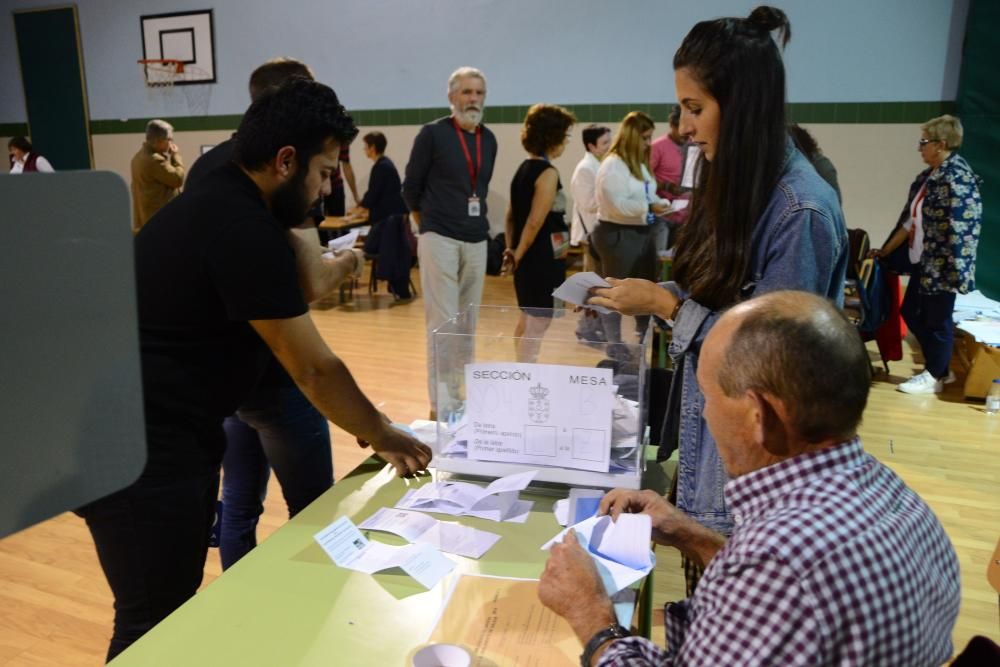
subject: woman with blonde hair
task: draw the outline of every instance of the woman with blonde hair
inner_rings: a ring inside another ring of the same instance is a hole
[[[656,235],[665,223],[659,218],[671,212],[669,202],[656,195],[657,184],[649,169],[649,160],[654,122],[645,112],[633,111],[625,116],[599,169],[596,181],[596,192],[599,222],[591,237],[593,248],[599,259],[598,273],[607,277],[656,279]],[[607,343],[621,343],[621,316],[616,313],[602,316]],[[635,319],[641,339],[650,317],[641,315]]]
[[[975,289],[975,263],[982,216],[982,201],[979,189],[980,179],[957,150],[962,144],[963,130],[960,120],[949,114],[929,120],[923,124],[918,150],[927,168],[920,173],[910,187],[907,203],[891,237],[875,255],[888,255],[906,243],[911,273],[901,308],[903,319],[919,342],[924,358],[925,369],[896,387],[898,391],[914,394],[940,393],[946,383],[956,379],[949,369],[954,335],[952,317],[956,294],[965,294]]]
[[[565,260],[569,246],[569,232],[565,220],[566,202],[558,172],[550,161],[561,156],[570,137],[569,130],[576,120],[575,116],[563,107],[549,104],[534,104],[526,115],[521,135],[522,145],[529,155],[521,164],[510,183],[510,204],[506,218],[506,238],[509,245],[504,252],[504,273],[513,271],[516,294],[521,313],[515,332],[518,361],[533,362],[537,359],[541,338],[549,327],[554,303],[552,293],[565,279],[566,265]]]

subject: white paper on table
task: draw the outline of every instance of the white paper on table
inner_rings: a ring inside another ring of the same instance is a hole
[[[569,510],[569,498],[560,499],[555,502],[553,510],[557,523],[562,526],[566,526],[568,522]]]
[[[612,416],[614,404],[612,369],[551,364],[496,362],[467,364],[465,370],[467,396],[466,411],[470,424],[468,436],[468,459],[531,464],[603,472],[609,471]]]
[[[1000,346],[1000,320],[969,320],[958,323],[957,327],[973,336],[977,342],[994,347]]]
[[[373,515],[369,517],[359,525],[359,529],[387,532],[400,536],[410,542],[416,541],[418,537],[433,527],[438,522],[434,518],[420,513],[388,508],[379,508]]]
[[[456,564],[428,544],[413,544],[397,547],[367,540],[348,517],[341,517],[315,535],[314,539],[338,566],[367,574],[395,567],[399,567],[426,588],[431,590]]]
[[[497,534],[454,523],[436,521],[434,526],[417,538],[417,542],[429,544],[445,552],[476,559],[483,555],[498,542],[501,536]]]
[[[398,509],[380,508],[377,512],[360,524],[361,529],[387,532],[395,534],[412,543],[429,544],[445,552],[478,559],[500,539],[500,535],[453,523],[443,523],[425,514]]]
[[[360,229],[355,228],[343,235],[333,238],[328,241],[328,250],[336,252],[346,249],[353,248],[360,234]]]
[[[587,299],[591,296],[590,289],[596,287],[610,287],[609,283],[594,272],[579,272],[572,275],[553,291],[552,295],[568,303],[588,308],[605,315],[613,311],[601,306],[586,304]]]
[[[588,519],[571,527],[582,547],[590,553],[600,574],[608,594],[612,595],[644,577],[651,571],[656,561],[649,547],[651,535],[651,518],[646,514],[622,514],[616,523],[607,515]],[[552,544],[561,542],[569,527],[542,546],[543,551],[550,549]]]
[[[497,510],[468,510],[464,515],[495,521],[500,521],[512,523],[525,523],[528,518],[534,501],[516,500],[507,510],[506,514],[499,518]]]
[[[400,509],[446,513],[446,514],[475,516],[496,521],[524,521],[533,503],[518,499],[518,491],[526,489],[538,471],[527,471],[498,478],[485,487],[465,482],[432,482],[406,492],[395,506]]]

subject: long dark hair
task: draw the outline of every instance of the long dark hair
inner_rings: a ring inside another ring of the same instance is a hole
[[[691,216],[679,235],[673,277],[700,303],[717,309],[736,302],[749,271],[752,231],[768,203],[781,172],[785,157],[787,133],[785,119],[785,73],[780,51],[771,33],[777,29],[783,47],[792,36],[787,16],[779,9],[763,6],[755,9],[748,18],[725,18],[700,22],[688,33],[673,60],[674,70],[686,69],[718,102],[721,116],[717,146],[711,163],[701,159],[702,176],[694,191]]]

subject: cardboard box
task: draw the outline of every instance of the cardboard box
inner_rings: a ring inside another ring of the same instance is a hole
[[[984,399],[994,379],[1000,378],[1000,348],[990,347],[976,341],[972,336],[966,335],[956,336],[956,350],[964,366],[968,369],[964,387],[964,393],[967,398],[973,398]]]

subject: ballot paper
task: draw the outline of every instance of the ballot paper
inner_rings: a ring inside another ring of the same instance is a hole
[[[644,577],[652,570],[655,560],[650,548],[651,522],[649,515],[641,514],[621,514],[615,522],[608,516],[592,517],[572,526],[580,544],[593,558],[608,594],[612,595]],[[542,546],[542,550],[549,550],[554,543],[561,542],[569,529],[564,529],[554,538]]]
[[[338,566],[367,574],[395,567],[399,567],[426,588],[431,589],[455,567],[455,563],[443,555],[430,544],[413,544],[397,547],[367,540],[348,517],[341,517],[315,535],[314,539]]]
[[[696,144],[689,144],[686,151],[681,182],[681,188],[694,189],[697,183],[700,179],[701,166],[701,162],[700,158],[701,152],[700,146]]]
[[[670,202],[671,213],[676,213],[683,210],[687,208],[689,204],[689,200],[685,199],[675,199]]]
[[[343,235],[330,239],[327,244],[329,250],[335,252],[346,249],[352,248],[355,244],[360,234],[360,229],[355,228]]]
[[[640,414],[639,403],[626,398],[620,395],[616,395],[613,411],[612,432],[612,447],[619,448],[631,448],[636,446],[638,441],[638,433],[640,422]]]
[[[377,512],[360,524],[361,529],[393,533],[412,543],[429,544],[444,552],[477,559],[483,555],[500,539],[500,535],[453,523],[439,521],[425,514],[400,509],[380,508]]]
[[[504,362],[467,364],[465,368],[468,459],[541,465],[608,473],[610,456],[612,416],[614,406],[613,373],[611,369],[553,364],[535,364]]]
[[[587,299],[591,296],[590,289],[595,287],[610,288],[610,284],[594,272],[579,272],[572,275],[553,291],[553,296],[569,303],[587,308],[603,314],[607,314],[613,312],[608,309],[600,306],[587,304]]]
[[[599,509],[600,502],[606,493],[603,490],[586,488],[571,488],[568,499],[569,502],[567,512],[567,524],[577,524],[596,515]]]
[[[475,484],[464,482],[432,482],[408,491],[395,506],[399,509],[441,513],[460,516],[471,516],[495,521],[524,522],[534,503],[518,499],[518,492],[527,487],[538,471],[527,471],[506,476],[495,480],[485,488]]]

